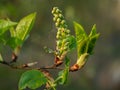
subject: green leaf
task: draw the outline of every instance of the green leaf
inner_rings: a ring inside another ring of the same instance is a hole
[[[93,52],[93,50],[95,46],[96,41],[98,38],[100,34],[97,34],[95,35],[91,37],[90,36],[89,42],[88,49],[87,53],[92,54]]]
[[[10,37],[12,38],[9,38],[6,44],[8,45],[14,50],[16,47],[21,46],[22,40],[18,39],[20,38],[14,37]]]
[[[29,15],[20,20],[20,21],[17,26],[16,29],[17,38],[21,39],[22,41],[26,40],[27,37],[30,31],[31,30],[35,20],[36,14],[37,13],[33,13]]]
[[[95,35],[96,35],[96,24],[94,24],[91,31],[89,35],[89,37],[91,37]]]
[[[10,31],[11,37],[16,37],[16,33],[14,28],[12,28],[14,27],[10,28]]]
[[[5,20],[1,19],[0,22],[0,35],[4,34],[4,33],[12,27],[18,24],[15,22],[13,22],[9,20]]]
[[[22,75],[19,82],[19,90],[22,90],[28,87],[28,88],[32,89],[36,89],[36,88],[40,87],[47,82],[47,78],[45,77],[43,73],[37,70],[32,70],[28,71],[22,74]]]
[[[8,37],[7,39],[5,34],[1,34],[3,35],[0,35],[0,44],[1,44],[5,45],[8,39]]]
[[[87,37],[85,30],[84,32],[84,29],[79,23],[75,22],[74,23],[75,32],[76,36],[77,42],[81,42],[79,41],[84,40],[82,39]]]
[[[89,38],[88,40],[88,38],[83,40],[79,43],[78,43],[77,47],[78,46],[77,48],[78,52],[78,59],[83,53],[87,53],[88,43]]]
[[[65,66],[68,70],[70,64],[70,60],[66,55],[65,60]]]
[[[65,60],[65,69],[59,72],[59,76],[56,80],[58,83],[63,85],[64,84],[68,81],[67,80],[69,72],[69,67],[70,61],[68,57],[66,57]]]
[[[76,40],[74,36],[71,35],[67,38],[69,38],[69,50],[71,50],[75,48],[76,48]]]
[[[77,49],[77,53],[79,58],[81,54],[85,52],[87,43],[87,37],[86,33],[81,25],[76,22],[74,22],[74,25],[76,37]]]

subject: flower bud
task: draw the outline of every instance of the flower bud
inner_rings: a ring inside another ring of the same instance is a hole
[[[59,22],[57,22],[55,23],[56,27],[59,27]]]
[[[65,20],[62,20],[61,23],[63,26],[65,24]]]
[[[59,48],[62,44],[62,43],[61,40],[57,41],[57,45]]]
[[[59,18],[61,18],[61,19],[65,17],[61,14],[59,14]]]
[[[54,12],[56,11],[52,10],[52,14],[56,13]]]
[[[63,28],[58,28],[58,32],[61,32],[61,29]]]
[[[60,13],[60,11],[57,7],[56,12],[56,13]]]
[[[55,17],[53,17],[53,21],[55,21],[56,23],[57,18]]]
[[[65,45],[63,48],[64,51],[67,51],[68,49],[67,45],[66,47]]]
[[[69,46],[70,42],[66,42],[65,45],[65,46]]]
[[[56,38],[59,39],[60,39],[60,37],[57,33]]]
[[[59,18],[57,18],[57,22],[59,22],[60,24],[61,19]]]
[[[55,12],[57,11],[55,10],[59,8],[56,7],[54,7],[52,11]]]
[[[67,37],[65,40],[64,38],[62,43],[64,44],[70,41],[69,40]]]
[[[68,29],[64,31],[68,34],[70,33],[70,30]]]
[[[53,14],[56,19],[59,18],[59,15],[55,14]]]

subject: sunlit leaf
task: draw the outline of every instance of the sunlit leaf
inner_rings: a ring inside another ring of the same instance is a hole
[[[26,40],[26,39],[29,34],[29,33],[33,26],[35,20],[36,14],[37,13],[33,13],[29,15],[20,20],[20,21],[17,26],[16,29],[17,38],[21,39],[22,41]]]
[[[78,57],[81,57],[79,56],[85,52],[87,47],[86,48],[87,42],[87,38],[88,40],[86,33],[81,25],[76,22],[74,22],[74,25],[76,37],[77,47],[77,51]]]
[[[5,20],[1,19],[0,22],[0,35],[1,35],[6,32],[6,31],[10,29],[10,27],[12,27],[18,24],[15,22],[13,22],[9,20]]]
[[[79,41],[84,40],[82,39],[87,37],[85,30],[84,32],[84,29],[79,23],[75,22],[74,23],[75,32],[76,36],[77,42],[81,42]]]
[[[29,71],[28,71],[22,74],[22,75],[19,82],[19,90],[22,90],[28,87],[28,88],[33,89],[35,89],[42,86],[43,85],[47,82],[47,80],[43,73],[37,70],[31,70]]]

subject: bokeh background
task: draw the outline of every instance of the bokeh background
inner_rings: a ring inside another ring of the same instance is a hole
[[[55,47],[55,36],[56,32],[52,18],[51,10],[53,6],[58,6],[63,12],[65,16],[72,33],[74,34],[73,20],[74,21],[79,22],[85,29],[87,33],[89,33],[91,29],[93,24],[97,24],[97,30],[101,35],[98,41],[94,50],[94,55],[91,56],[83,69],[77,72],[70,73],[69,77],[68,84],[64,86],[60,86],[56,89],[59,90],[120,90],[120,0],[0,0],[0,18],[5,18],[9,17],[10,19],[14,21],[18,21],[23,17],[33,12],[37,12],[37,17],[32,31],[31,32],[30,36],[26,42],[25,42],[23,47],[19,56],[18,63],[25,63],[29,62],[38,61],[39,63],[38,67],[39,66],[47,65],[51,65],[52,62],[54,58],[53,55],[45,53],[43,47],[47,46],[54,49]],[[18,86],[18,82],[21,75],[24,71],[25,70],[15,70],[1,64],[0,65],[0,90],[17,90]],[[5,59],[9,60],[11,56],[11,49],[8,47],[4,47],[0,50],[3,54]],[[69,57],[71,57],[72,63],[74,63],[76,59],[76,55],[74,51]],[[52,71],[54,75],[56,71]],[[39,89],[37,90],[41,90],[43,89]]]

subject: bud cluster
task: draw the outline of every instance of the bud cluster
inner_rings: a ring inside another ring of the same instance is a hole
[[[58,7],[54,7],[52,11],[53,17],[54,15],[53,21],[54,21],[57,28],[63,27],[61,28],[67,28],[67,25],[65,20],[64,19],[64,15],[63,17],[62,13],[61,9],[60,11]]]
[[[70,35],[70,31],[67,27],[67,25],[63,15],[62,16],[62,12],[61,9],[60,11],[58,7],[54,7],[52,11],[52,13],[54,17],[53,18],[54,23],[55,21],[55,26],[56,26],[58,31],[57,32],[56,39],[57,37],[57,45],[56,49],[60,52],[60,55],[65,52],[68,51],[69,47],[70,42],[69,44],[69,38],[68,38]]]

